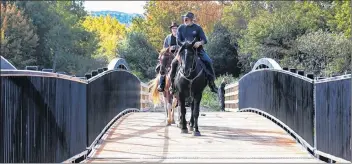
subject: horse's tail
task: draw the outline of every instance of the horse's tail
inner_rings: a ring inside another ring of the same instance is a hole
[[[158,90],[157,89],[160,77],[160,74],[157,75],[157,76],[153,81],[151,92],[151,93],[153,104],[159,104],[160,102],[160,95]]]

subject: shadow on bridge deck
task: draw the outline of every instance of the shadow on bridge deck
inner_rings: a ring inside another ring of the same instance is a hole
[[[276,124],[261,116],[253,113],[218,113],[212,112],[206,113],[206,116],[200,116],[199,123],[202,136],[198,137],[194,137],[191,133],[182,135],[176,125],[169,126],[165,126],[164,113],[153,113],[145,112],[143,113],[131,113],[118,120],[107,132],[89,156],[85,162],[107,162],[111,163],[128,162],[142,162],[165,163],[185,162],[189,163],[196,162],[196,163],[251,162],[320,162],[310,154],[288,134]]]

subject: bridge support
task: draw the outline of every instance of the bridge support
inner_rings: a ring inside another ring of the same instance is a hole
[[[262,58],[258,60],[254,65],[252,69],[252,71],[259,69],[265,68],[274,69],[282,70],[281,66],[274,60],[270,58]]]
[[[116,58],[114,59],[110,62],[108,66],[108,70],[112,70],[123,69],[129,71],[130,71],[130,69],[126,61],[124,60],[126,59],[120,58]]]

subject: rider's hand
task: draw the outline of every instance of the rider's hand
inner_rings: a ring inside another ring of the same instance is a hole
[[[197,48],[203,44],[199,41],[195,43],[194,46],[196,48]]]

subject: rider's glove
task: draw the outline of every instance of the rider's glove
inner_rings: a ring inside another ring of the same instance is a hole
[[[195,43],[194,46],[196,48],[197,48],[203,44],[199,41]]]

